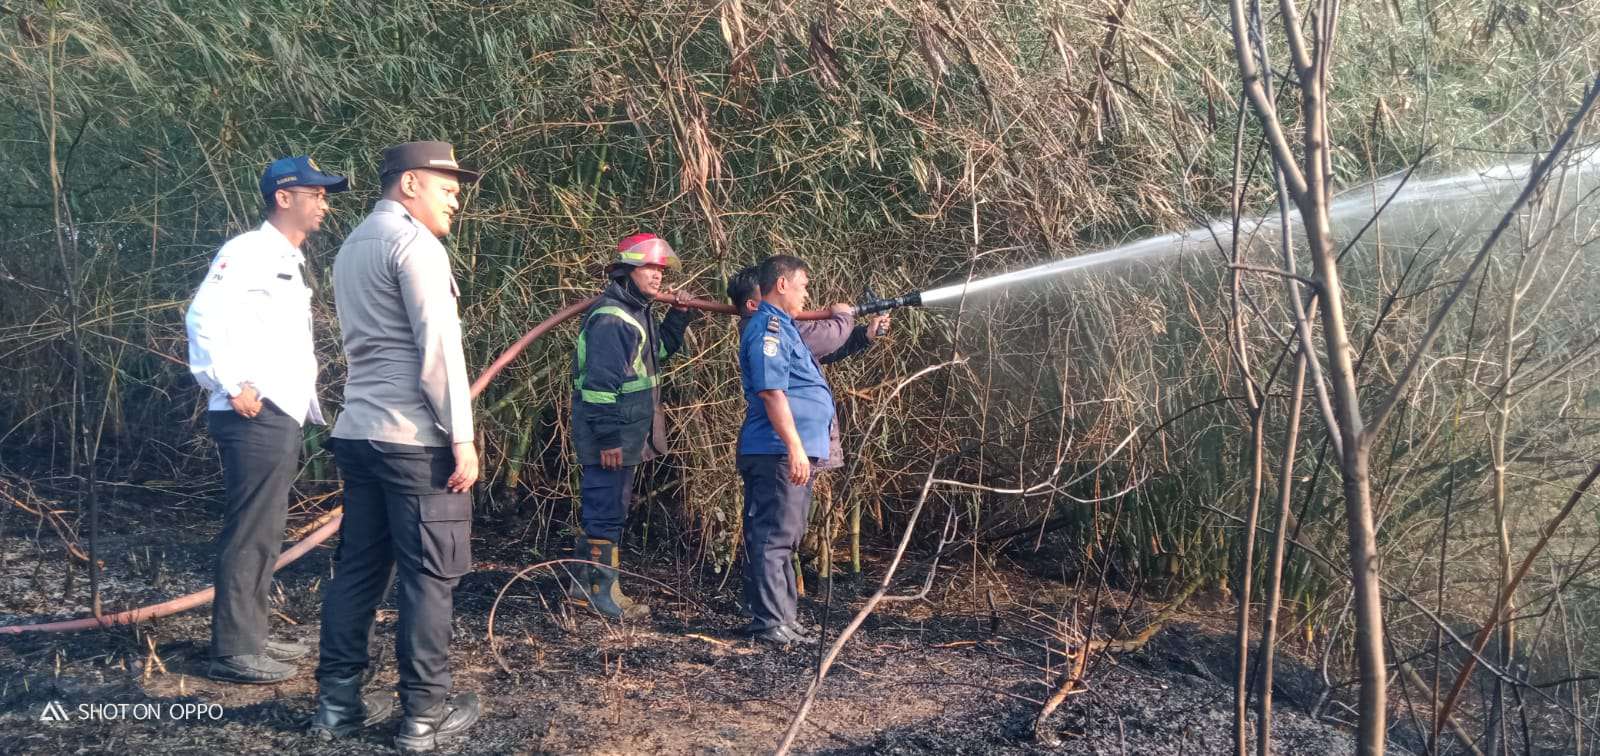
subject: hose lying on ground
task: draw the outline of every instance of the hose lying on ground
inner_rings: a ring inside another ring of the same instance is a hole
[[[214,597],[215,587],[208,587],[203,590],[164,602],[113,614],[37,624],[0,626],[0,634],[19,634],[29,632],[70,632],[128,624],[132,624],[177,613],[209,603]],[[280,554],[274,566],[275,571],[296,560],[338,531],[342,517],[336,516],[306,538]]]
[[[0,635],[13,635],[25,633],[70,632],[132,624],[174,614],[209,603],[214,596],[214,586],[203,590],[163,602],[113,614],[69,620],[19,625],[0,625]],[[563,322],[587,310],[595,298],[588,298],[568,305],[537,325],[499,355],[471,386],[470,395],[477,397],[497,374],[513,361],[525,348]],[[335,515],[325,524],[281,554],[274,565],[276,571],[293,562],[336,533],[342,520],[342,515]],[[734,315],[736,311],[732,305],[697,299],[678,300],[673,295],[657,294],[657,301],[707,311]],[[802,320],[825,319],[833,315],[828,309],[802,312],[796,318]]]

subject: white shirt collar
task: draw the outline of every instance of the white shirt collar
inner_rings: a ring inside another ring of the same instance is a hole
[[[264,221],[258,230],[273,243],[281,245],[283,251],[297,263],[303,259],[301,252],[280,230],[269,221]]]

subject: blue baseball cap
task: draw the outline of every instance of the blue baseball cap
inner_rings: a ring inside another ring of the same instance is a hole
[[[302,186],[325,187],[329,193],[345,192],[348,188],[348,181],[346,177],[323,173],[311,157],[304,155],[276,159],[266,167],[260,181],[260,189],[262,197],[271,197],[276,190]]]

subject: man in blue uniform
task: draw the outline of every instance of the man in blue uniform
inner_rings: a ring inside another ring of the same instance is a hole
[[[574,564],[569,569],[573,579],[567,592],[613,620],[637,620],[648,616],[649,607],[623,594],[619,585],[620,545],[636,470],[644,462],[665,453],[665,424],[660,412],[659,365],[678,351],[694,315],[685,308],[673,308],[658,325],[650,311],[655,296],[660,292],[664,269],[679,267],[679,257],[666,241],[652,234],[636,234],[623,239],[607,271],[611,281],[584,316],[573,362],[574,385],[572,439],[581,467],[581,529],[574,548],[574,557],[599,564]]]
[[[759,640],[781,644],[818,642],[797,624],[797,588],[790,560],[803,535],[810,503],[813,465],[829,457],[829,431],[834,415],[833,396],[817,361],[800,336],[793,318],[805,305],[810,270],[800,258],[778,254],[763,261],[759,269],[761,303],[742,328],[739,359],[747,411],[738,442],[738,467],[744,486],[744,599],[752,618],[744,631]]]
[[[794,324],[801,339],[820,365],[827,366],[868,350],[882,337],[887,335],[892,318],[886,313],[872,317],[865,324],[857,325],[854,306],[840,303],[830,307],[832,317],[820,320],[798,321]],[[729,278],[727,290],[730,302],[739,308],[742,325],[760,306],[759,266],[748,266]],[[826,513],[829,489],[825,475],[827,471],[842,468],[844,461],[839,419],[836,415],[829,428],[829,452],[827,458],[818,462],[814,469],[812,486],[814,494],[822,496],[822,508]],[[818,560],[819,575],[824,579],[831,578],[831,545],[819,532],[813,539],[803,539],[802,550],[813,551]]]

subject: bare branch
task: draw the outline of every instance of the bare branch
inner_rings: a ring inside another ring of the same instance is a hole
[[[1261,74],[1256,64],[1246,37],[1247,31],[1242,0],[1229,0],[1235,51],[1240,67],[1245,93],[1258,114],[1264,135],[1277,163],[1284,168],[1286,181],[1295,197],[1300,197],[1307,192],[1307,182],[1305,176],[1296,165],[1296,161],[1282,128],[1277,119],[1277,111],[1263,88]],[[1286,3],[1292,0],[1281,0]]]
[[[1452,291],[1435,313],[1428,328],[1396,382],[1389,395],[1375,412],[1366,428],[1361,431],[1360,445],[1368,448],[1379,434],[1406,392],[1422,360],[1431,350],[1440,333],[1444,321],[1478,270],[1522,208],[1542,185],[1546,177],[1561,156],[1600,96],[1600,75],[1588,88],[1580,105],[1548,153],[1530,173],[1526,184],[1482,245]]]
[[[1266,267],[1240,264],[1227,266],[1231,269],[1275,275],[1294,280],[1315,291],[1319,291],[1323,288],[1321,283],[1315,279],[1285,270]]]

